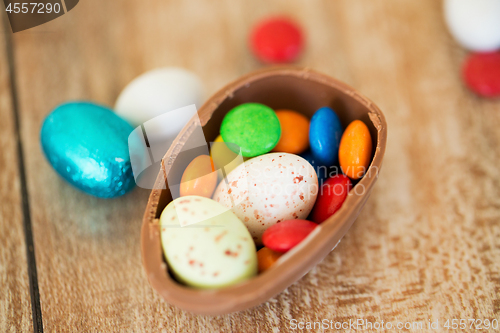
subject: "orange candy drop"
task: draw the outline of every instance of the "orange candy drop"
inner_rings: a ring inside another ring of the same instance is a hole
[[[215,171],[214,165],[209,155],[200,155],[191,161],[182,175],[180,187],[180,196],[196,195],[211,198],[217,184],[217,174]]]
[[[368,127],[361,120],[356,120],[351,122],[344,132],[342,136],[339,148],[339,160],[341,168],[345,175],[352,179],[357,179],[362,178],[368,168],[371,161],[372,147],[372,141]]]
[[[257,253],[258,267],[258,272],[261,273],[265,271],[275,264],[275,263],[282,255],[282,253],[276,252],[266,247],[261,248]]]
[[[300,154],[308,148],[309,144],[309,126],[310,122],[308,118],[298,112],[290,110],[278,110],[276,111],[281,127],[281,136],[278,144],[274,147],[273,151],[278,152],[283,152],[295,154]]]

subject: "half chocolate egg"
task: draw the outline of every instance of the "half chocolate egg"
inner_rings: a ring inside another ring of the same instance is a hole
[[[387,125],[384,116],[375,104],[349,86],[328,76],[306,68],[286,67],[264,69],[248,74],[228,85],[213,95],[198,111],[198,117],[193,118],[179,134],[162,160],[162,167],[150,196],[144,216],[141,237],[143,264],[151,285],[167,302],[187,311],[200,314],[219,315],[244,310],[258,305],[273,297],[298,280],[324,258],[340,241],[359,214],[370,193],[379,173],[386,145]],[[214,290],[202,290],[186,286],[177,281],[169,272],[169,268],[163,254],[160,235],[159,217],[165,207],[178,195],[177,190],[172,184],[179,183],[187,164],[195,157],[204,152],[185,148],[193,146],[195,134],[201,125],[207,143],[214,141],[218,134],[222,120],[226,113],[236,106],[247,102],[262,103],[274,109],[290,109],[301,113],[310,118],[319,107],[328,106],[336,111],[344,127],[354,120],[359,119],[368,126],[374,147],[371,163],[365,175],[355,186],[341,208],[311,233],[304,241],[281,257],[272,268],[263,273],[236,285]]]

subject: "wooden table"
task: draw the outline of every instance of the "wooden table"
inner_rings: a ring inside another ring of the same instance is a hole
[[[500,102],[478,98],[465,89],[460,80],[460,68],[466,53],[450,38],[443,21],[440,0],[378,1],[350,0],[214,1],[109,1],[85,0],[69,13],[49,23],[12,35],[4,14],[0,47],[0,237],[0,332],[38,331],[57,332],[119,331],[124,332],[283,332],[291,328],[290,321],[343,321],[363,319],[373,322],[427,322],[458,318],[500,319]],[[112,106],[121,89],[132,79],[147,70],[163,66],[181,66],[196,72],[206,84],[209,95],[244,73],[262,67],[249,53],[246,38],[253,24],[264,15],[287,14],[301,23],[307,35],[307,48],[299,64],[322,71],[348,83],[372,99],[385,113],[389,127],[388,145],[381,176],[362,214],[337,248],[301,280],[270,301],[248,311],[220,317],[196,316],[164,303],[149,285],[141,266],[139,231],[149,191],[140,189],[116,200],[100,200],[77,191],[57,176],[42,155],[38,136],[44,117],[59,103],[80,98]]]

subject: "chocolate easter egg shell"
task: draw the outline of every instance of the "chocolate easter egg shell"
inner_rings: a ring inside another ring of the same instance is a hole
[[[306,68],[288,67],[267,68],[245,75],[216,92],[198,111],[205,136],[208,141],[213,141],[219,134],[220,126],[226,114],[235,107],[243,103],[260,103],[268,106],[274,110],[291,109],[311,118],[314,112],[323,106],[328,105],[338,113],[341,123],[345,126],[354,120],[359,119],[365,122],[373,139],[373,154],[370,166],[364,177],[358,181],[340,209],[316,228],[306,239],[275,261],[273,267],[264,273],[237,284],[214,290],[195,290],[184,285],[168,272],[169,266],[162,253],[159,220],[161,212],[173,200],[169,186],[165,187],[165,177],[179,180],[188,162],[177,154],[186,146],[189,146],[195,130],[195,121],[188,123],[181,134],[175,140],[163,159],[162,169],[158,176],[157,185],[151,192],[148,204],[145,211],[141,233],[142,258],[147,278],[160,297],[170,304],[190,312],[199,314],[218,315],[249,309],[262,303],[275,296],[300,279],[328,254],[333,250],[353,223],[368,199],[378,176],[386,146],[387,132],[387,124],[383,114],[376,105],[356,90],[341,82],[324,74]],[[362,187],[362,191],[355,190]]]

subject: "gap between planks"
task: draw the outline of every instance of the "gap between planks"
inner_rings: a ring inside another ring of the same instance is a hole
[[[19,172],[22,203],[23,225],[23,229],[25,238],[30,294],[32,309],[33,328],[35,333],[39,333],[43,332],[43,325],[40,300],[35,254],[30,211],[30,206],[28,194],[23,151],[23,147],[20,135],[19,105],[18,100],[16,80],[16,75],[14,61],[14,51],[11,33],[11,29],[4,15],[2,21],[4,32],[6,56],[8,64],[10,87],[11,85],[11,95],[14,125],[14,129]]]

